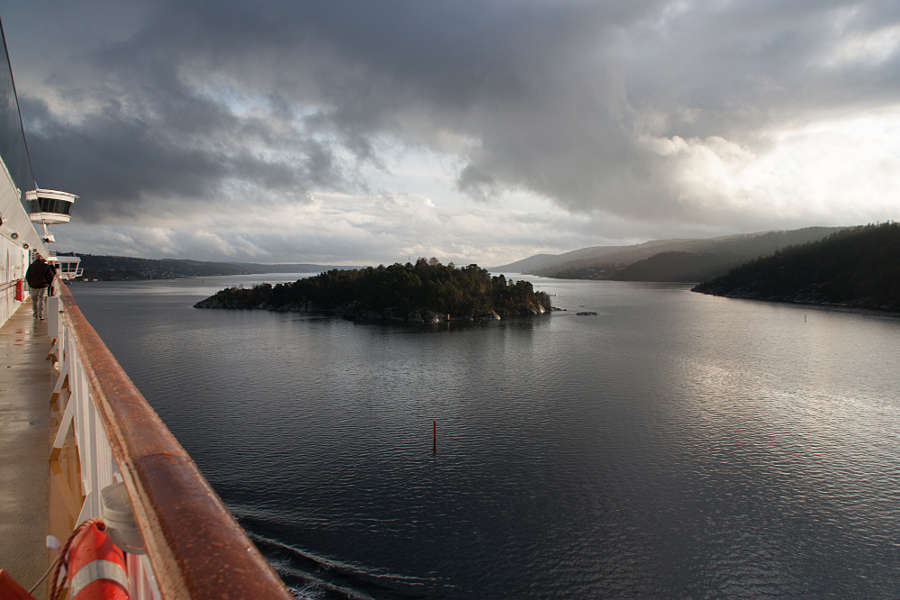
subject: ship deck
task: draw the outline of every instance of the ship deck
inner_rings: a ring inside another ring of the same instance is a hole
[[[47,354],[50,342],[47,335],[47,322],[33,319],[31,303],[27,301],[0,329],[0,351],[2,358],[0,365],[0,474],[0,560],[0,567],[6,570],[26,589],[35,583],[49,564],[45,541],[48,529],[49,463],[49,399],[52,383]]]

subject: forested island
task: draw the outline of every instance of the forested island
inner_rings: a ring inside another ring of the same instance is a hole
[[[503,275],[492,277],[488,271],[474,264],[459,269],[452,264],[444,265],[434,259],[421,258],[415,263],[342,270],[330,270],[313,277],[276,285],[264,284],[249,288],[228,288],[195,304],[195,308],[258,309],[285,312],[322,312],[336,314],[358,321],[388,321],[410,323],[436,323],[444,321],[470,321],[541,315],[551,311],[550,298],[546,293],[534,290],[531,282],[507,280]]]
[[[900,223],[889,222],[883,224],[863,226],[845,230],[835,233],[820,241],[784,249],[767,258],[762,258],[733,269],[725,275],[700,284],[692,289],[697,292],[732,297],[795,303],[837,306],[885,311],[900,312]]]

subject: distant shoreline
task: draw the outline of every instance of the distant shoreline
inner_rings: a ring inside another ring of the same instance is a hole
[[[148,259],[132,257],[83,254],[78,254],[84,272],[83,279],[89,281],[129,281],[178,279],[201,276],[258,275],[281,273],[320,273],[335,269],[340,270],[359,268],[354,266],[342,266],[307,263],[293,263],[273,264],[201,261],[185,259]],[[74,253],[60,253],[61,257]]]

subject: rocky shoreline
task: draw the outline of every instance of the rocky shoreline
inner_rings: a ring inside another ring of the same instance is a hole
[[[835,302],[824,299],[811,292],[799,292],[787,295],[764,295],[755,290],[728,290],[705,287],[695,286],[692,291],[709,295],[731,298],[808,306],[840,310],[884,314],[900,314],[894,306],[879,303],[869,298],[859,298],[843,302]]]
[[[302,313],[334,316],[357,322],[391,322],[396,323],[434,325],[449,322],[487,322],[513,318],[538,316],[561,310],[555,307],[548,311],[539,306],[527,309],[517,313],[502,315],[496,311],[479,314],[465,315],[453,315],[449,313],[440,313],[426,309],[417,309],[407,312],[403,312],[390,308],[379,311],[364,308],[352,303],[332,308],[319,306],[311,302],[287,304],[276,306],[267,303],[247,304],[234,298],[234,293],[240,293],[241,288],[232,288],[218,293],[195,304],[194,307],[200,309],[248,310],[262,310],[283,313]]]

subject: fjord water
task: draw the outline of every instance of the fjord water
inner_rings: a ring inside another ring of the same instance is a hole
[[[278,275],[152,282],[73,284],[79,305],[124,367],[287,583],[307,597],[440,598],[896,598],[900,589],[900,322],[897,318],[702,296],[684,286],[531,279],[566,311],[537,319],[441,329],[369,325],[308,315],[192,309],[192,303],[229,284],[295,279]],[[432,455],[432,420],[438,421],[437,453]],[[575,311],[597,311],[597,316],[576,316]]]

